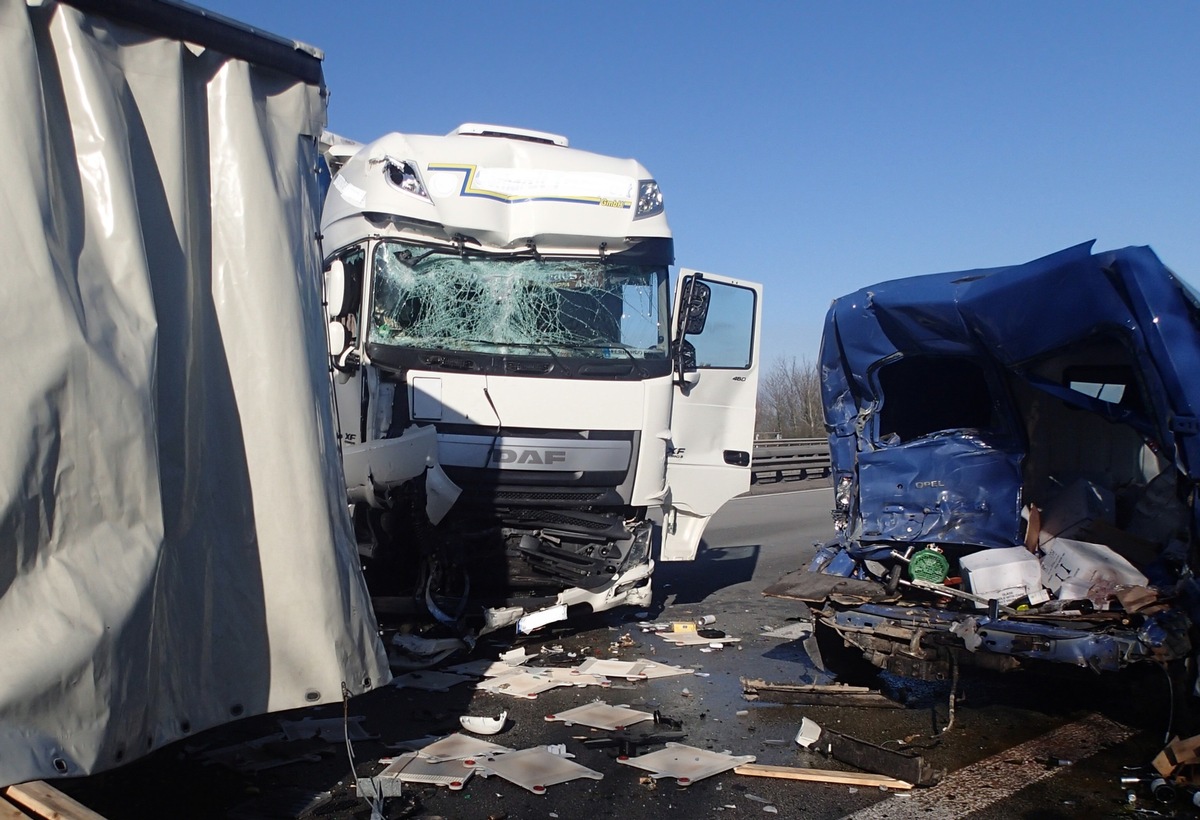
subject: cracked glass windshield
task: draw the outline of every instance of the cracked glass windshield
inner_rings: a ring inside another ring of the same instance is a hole
[[[667,270],[664,266],[645,267],[594,260],[576,260],[459,256],[399,242],[383,242],[377,248],[374,259],[370,342],[389,346],[474,352],[604,358],[665,359],[667,354],[666,327]]]

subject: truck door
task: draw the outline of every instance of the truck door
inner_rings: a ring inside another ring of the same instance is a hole
[[[684,269],[676,291],[672,349],[675,382],[667,458],[663,531],[660,558],[665,561],[693,560],[708,519],[729,499],[748,490],[750,484],[758,375],[762,285]]]

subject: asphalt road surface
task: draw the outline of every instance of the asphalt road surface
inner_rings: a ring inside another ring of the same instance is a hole
[[[870,682],[907,702],[909,708],[813,707],[751,702],[743,697],[742,677],[789,684],[826,683],[833,679],[819,666],[800,603],[762,597],[762,589],[803,564],[829,532],[830,489],[824,481],[786,481],[756,489],[726,506],[710,525],[696,562],[658,565],[652,609],[603,613],[521,638],[506,633],[481,641],[473,657],[493,658],[517,645],[540,657],[531,664],[570,667],[590,657],[653,661],[692,668],[693,675],[551,689],[530,700],[483,692],[461,683],[441,693],[389,687],[350,700],[348,713],[371,738],[354,742],[354,767],[360,777],[381,771],[380,759],[399,753],[394,743],[455,732],[459,715],[495,716],[507,710],[506,729],[486,739],[514,749],[558,745],[602,779],[579,779],[552,785],[539,795],[496,775],[469,779],[461,790],[415,784],[385,804],[383,818],[594,818],[731,817],[880,818],[933,817],[1014,818],[1192,816],[1182,793],[1174,804],[1156,803],[1146,786],[1121,787],[1125,766],[1144,766],[1162,746],[1169,720],[1186,736],[1191,715],[1171,711],[1166,675],[1154,668],[1104,677],[1075,670],[1000,675],[963,673],[952,718],[949,683],[920,685],[893,678]],[[341,719],[343,708],[326,706],[281,715],[262,716],[208,732],[108,774],[57,785],[111,820],[127,818],[370,818],[371,810],[355,793],[345,746],[321,741],[266,747],[263,760],[270,766],[253,772],[206,762],[203,752],[276,733],[279,718]],[[682,785],[672,777],[657,778],[616,758],[616,749],[583,744],[608,733],[545,718],[598,700],[664,716],[666,723],[633,726],[632,735],[670,730],[677,720],[684,744],[701,750],[754,757],[757,764],[852,771],[849,767],[794,743],[802,719],[885,748],[918,754],[949,775],[938,787],[906,791],[746,776],[727,771]],[[639,622],[696,621],[704,616],[735,642],[721,648],[676,646],[639,627]]]

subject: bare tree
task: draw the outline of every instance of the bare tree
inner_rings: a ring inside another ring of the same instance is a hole
[[[784,438],[824,437],[825,433],[820,388],[820,366],[810,359],[777,359],[760,378],[758,394],[756,430],[762,433],[775,433]]]

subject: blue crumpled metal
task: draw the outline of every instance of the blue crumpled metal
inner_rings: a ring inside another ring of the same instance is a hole
[[[854,524],[838,535],[862,554],[875,542],[947,540],[965,545],[1008,546],[1018,542],[1021,450],[1014,444],[980,442],[961,435],[883,447],[863,434],[882,401],[869,374],[885,360],[910,355],[957,355],[984,361],[1042,391],[1058,390],[1023,372],[1023,364],[1105,329],[1121,333],[1151,394],[1144,417],[1119,419],[1151,438],[1185,476],[1194,477],[1200,468],[1200,314],[1196,296],[1146,246],[1094,253],[1090,242],[1017,266],[927,275],[884,282],[836,299],[828,312],[820,356],[822,388],[834,476],[851,475],[859,482]],[[918,489],[910,485],[918,480],[941,483]],[[1073,399],[1085,406],[1090,399],[1081,395]]]

